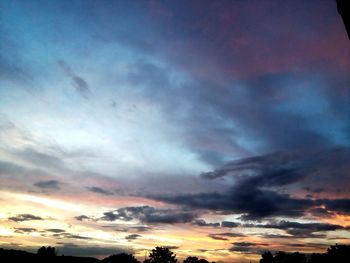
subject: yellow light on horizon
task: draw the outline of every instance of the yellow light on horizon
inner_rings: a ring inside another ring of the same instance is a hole
[[[4,228],[0,228],[0,236],[9,236],[13,234],[13,231],[10,229]]]
[[[24,201],[26,201],[43,205],[50,207],[50,208],[62,210],[69,211],[73,212],[81,210],[81,206],[76,204],[71,203],[58,200],[50,198],[37,196],[28,194],[16,193],[8,193],[11,195],[15,198]]]
[[[0,219],[5,219],[6,217],[6,215],[4,213],[0,212]]]

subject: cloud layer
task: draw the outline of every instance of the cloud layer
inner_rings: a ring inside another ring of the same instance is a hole
[[[46,1],[0,2],[0,190],[0,240],[2,244],[17,244],[30,247],[44,243],[56,246],[65,254],[100,256],[132,248],[139,258],[156,245],[171,246],[181,258],[198,252],[211,261],[254,261],[256,254],[270,247],[282,250],[301,249],[306,252],[323,248],[334,242],[342,243],[349,237],[350,213],[349,177],[350,151],[350,91],[349,87],[350,45],[334,1],[230,1],[70,1]]]

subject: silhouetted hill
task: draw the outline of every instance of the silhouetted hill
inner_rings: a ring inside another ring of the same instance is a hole
[[[93,258],[85,257],[63,256],[43,256],[36,254],[18,250],[12,250],[4,249],[0,248],[0,262],[3,263],[12,263],[17,262],[24,263],[28,262],[29,263],[33,262],[34,263],[57,263],[93,263],[100,262],[100,260]]]

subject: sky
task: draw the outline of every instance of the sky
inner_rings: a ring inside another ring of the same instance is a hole
[[[61,254],[102,257],[125,251],[142,260],[154,246],[168,246],[181,259],[191,255],[219,262],[256,262],[264,250],[277,251],[324,252],[327,247],[336,243],[349,244],[350,220],[350,43],[334,0],[198,1],[88,1],[5,1],[0,2],[0,247],[35,251],[41,245],[55,246]]]

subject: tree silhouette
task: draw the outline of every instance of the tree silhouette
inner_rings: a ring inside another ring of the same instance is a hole
[[[272,262],[277,263],[285,263],[287,256],[287,254],[285,252],[279,251],[275,254],[274,259],[274,261]]]
[[[183,262],[184,263],[198,263],[199,259],[198,258],[193,256],[190,256],[186,258]]]
[[[176,255],[172,252],[166,247],[156,247],[156,248],[152,250],[152,251],[149,255],[149,259],[145,260],[144,263],[177,263]]]
[[[325,263],[327,262],[326,255],[326,254],[313,253],[309,261],[307,262],[312,263]]]
[[[103,259],[102,262],[105,263],[140,263],[133,255],[125,253],[119,253],[121,254],[112,255]]]
[[[13,250],[0,248],[0,262],[25,262],[48,263],[96,263],[100,262],[105,263],[140,263],[133,255],[124,253],[109,256],[101,261],[97,259],[89,257],[61,256],[56,256],[57,252],[56,247],[44,247],[44,246],[38,249],[37,254],[18,250]],[[261,255],[260,263],[350,263],[350,245],[339,245],[338,244],[329,247],[325,253],[314,253],[307,256],[299,252],[291,253],[280,251],[274,254],[267,251]],[[176,255],[166,247],[157,247],[150,253],[149,258],[143,262],[145,263],[177,263]],[[209,263],[207,260],[192,256],[188,256],[182,263]]]
[[[293,253],[289,253],[278,251],[274,256],[269,252],[263,252],[261,260],[260,258],[260,263],[350,263],[350,245],[339,245],[337,244],[327,249],[327,252],[322,254],[317,253],[313,253],[310,257],[306,257],[306,255],[298,252]]]
[[[337,7],[338,11],[342,18],[346,29],[348,34],[349,40],[350,38],[350,5],[348,0],[337,0]]]
[[[37,254],[38,256],[47,257],[53,257],[57,255],[57,252],[55,247],[47,246],[49,247],[42,246],[42,247],[38,249]]]
[[[289,254],[288,257],[287,257],[285,262],[288,263],[306,263],[307,261],[306,257],[305,255],[298,252],[294,252],[296,253]]]
[[[259,262],[262,263],[273,263],[274,261],[274,259],[272,253],[268,251],[264,252],[262,255],[262,260],[261,258]]]
[[[339,245],[337,244],[333,246],[329,246],[331,247],[327,249],[326,257],[328,261],[330,261],[329,258],[333,262],[341,263],[350,262],[350,246],[346,245]]]
[[[199,258],[192,256],[190,256],[186,258],[183,262],[184,263],[210,263],[207,260],[203,259],[197,259]]]

